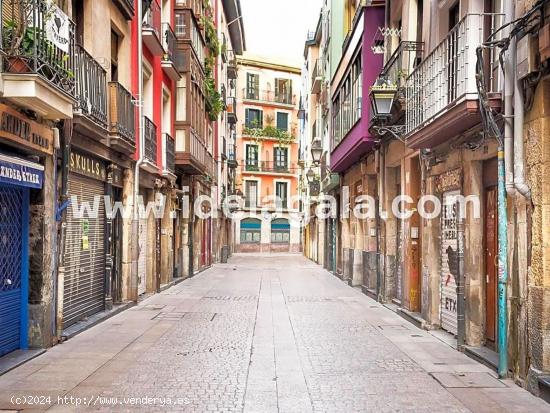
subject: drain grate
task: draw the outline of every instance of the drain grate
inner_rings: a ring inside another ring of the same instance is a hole
[[[346,298],[334,297],[307,296],[287,296],[285,300],[289,303],[338,303],[345,302],[349,303],[351,302],[355,302],[355,300]]]
[[[381,330],[392,331],[407,331],[409,330],[406,326],[402,325],[378,325],[378,328]]]
[[[445,388],[502,388],[507,386],[489,373],[482,372],[448,373],[440,373],[434,372],[429,374]]]
[[[387,371],[398,372],[408,372],[423,371],[416,363],[411,360],[403,359],[383,359],[381,360],[376,360],[377,366],[382,369]]]

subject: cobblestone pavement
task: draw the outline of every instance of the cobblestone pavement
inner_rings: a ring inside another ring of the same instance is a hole
[[[0,409],[59,412],[84,411],[110,411],[263,412],[550,412],[550,406],[506,380],[497,380],[491,371],[448,346],[428,332],[415,328],[389,309],[363,295],[304,258],[296,255],[237,255],[226,265],[219,265],[162,293],[145,300],[135,307],[81,334],[0,378]]]

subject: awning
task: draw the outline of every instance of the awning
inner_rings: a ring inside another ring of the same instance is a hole
[[[22,159],[5,155],[0,153],[0,183],[37,189],[41,189],[43,185],[44,175],[44,168],[42,165]]]

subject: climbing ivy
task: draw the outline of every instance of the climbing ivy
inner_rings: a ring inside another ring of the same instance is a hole
[[[220,94],[216,87],[216,83],[214,77],[214,70],[216,58],[220,53],[220,47],[219,40],[217,36],[217,31],[211,16],[212,15],[209,4],[205,15],[201,17],[201,24],[204,29],[206,45],[208,50],[208,53],[204,60],[205,70],[204,90],[206,98],[206,108],[210,121],[216,121],[221,113],[224,109],[224,103]]]

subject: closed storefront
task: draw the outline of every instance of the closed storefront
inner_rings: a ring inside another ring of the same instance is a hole
[[[106,240],[104,196],[105,192],[106,168],[104,162],[90,156],[74,152],[71,152],[69,182],[68,187],[71,204],[67,212],[67,226],[65,250],[65,260],[66,270],[64,282],[63,307],[63,323],[64,329],[88,316],[104,310],[105,306],[105,274],[106,256],[105,252]]]
[[[440,286],[441,296],[441,327],[445,330],[453,334],[457,334],[457,286],[456,282],[457,262],[457,215],[456,196],[461,193],[458,191],[448,191],[443,194],[443,201],[441,219],[441,252],[440,250],[441,270]]]
[[[43,167],[38,164],[0,154],[0,356],[15,350],[27,347],[27,323],[29,283],[29,188],[41,189],[43,181]]]
[[[138,266],[138,295],[142,295],[146,292],[147,280],[147,267],[148,231],[148,218],[141,216],[139,222],[139,239],[138,243],[139,247]]]

